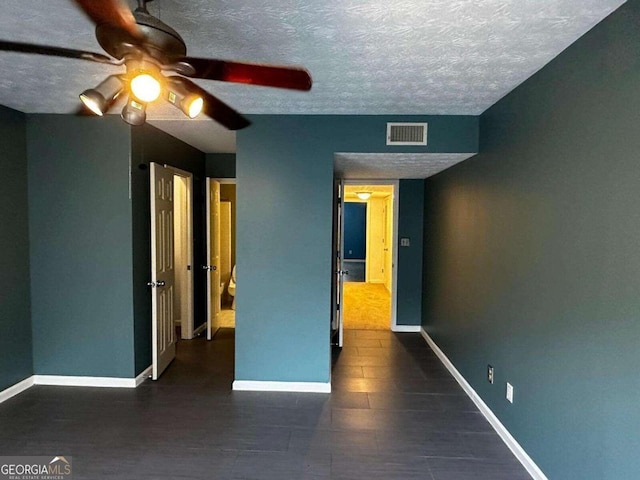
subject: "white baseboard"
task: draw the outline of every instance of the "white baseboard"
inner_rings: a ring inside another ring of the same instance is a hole
[[[418,324],[418,326],[404,325],[393,325],[391,328],[392,331],[401,333],[406,332],[410,332],[417,333],[421,332],[421,328]]]
[[[426,341],[444,365],[449,371],[492,426],[504,442],[524,467],[534,480],[548,480],[546,476],[495,415],[455,367],[453,364],[422,327],[420,332]]]
[[[142,384],[145,380],[151,376],[153,370],[153,366],[151,364],[150,366],[138,375],[135,379],[135,387],[137,387]]]
[[[0,392],[0,403],[4,402],[28,389],[29,388],[34,385],[34,379],[32,375],[16,384]]]
[[[115,388],[136,388],[137,378],[96,377],[44,375],[33,375],[35,385],[60,386],[98,387]]]
[[[197,328],[196,328],[193,333],[194,337],[206,330],[206,322]]]
[[[238,391],[261,391],[284,392],[322,393],[331,393],[331,383],[311,382],[289,382],[267,381],[255,381],[237,380],[233,382],[233,390]]]

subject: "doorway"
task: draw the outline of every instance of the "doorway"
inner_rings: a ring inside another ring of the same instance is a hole
[[[207,271],[207,296],[208,300],[207,327],[207,339],[211,340],[220,328],[235,328],[235,252],[236,184],[235,179],[215,179],[207,178],[207,250],[208,264],[204,267]]]
[[[219,325],[222,328],[235,328],[235,303],[236,293],[235,289],[236,241],[236,184],[235,180],[225,179],[219,179],[220,185],[220,191],[221,215],[220,219],[221,249],[221,303]]]
[[[397,223],[396,198],[397,182],[365,182],[345,181],[344,185],[343,232],[343,313],[343,325],[346,330],[360,329],[369,330],[390,330],[395,323],[395,259],[397,254],[394,241]]]
[[[192,174],[175,168],[168,168],[175,175],[173,184],[174,192],[173,198],[174,235],[175,284],[174,291],[174,324],[180,331],[180,339],[192,339],[194,335],[193,288],[193,225],[192,196]]]

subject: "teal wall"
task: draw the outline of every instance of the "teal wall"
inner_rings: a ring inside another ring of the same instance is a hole
[[[226,154],[222,153],[216,154],[210,153],[206,155],[206,176],[212,178],[236,178],[236,154]]]
[[[398,250],[397,283],[396,325],[403,325],[420,326],[422,317],[422,288],[423,232],[424,180],[399,180],[399,194],[398,235],[395,246]],[[410,247],[400,247],[400,240],[403,236],[410,239]]]
[[[99,119],[64,115],[28,115],[27,120],[27,139],[29,187],[29,230],[31,253],[31,306],[33,333],[34,371],[38,374],[119,377],[132,377],[134,373],[133,348],[133,330],[131,202],[129,196],[130,128],[114,115]]]
[[[31,325],[30,317],[28,216],[27,199],[26,119],[22,113],[0,106],[0,169],[2,173],[3,183],[0,189],[0,290],[2,294],[0,298],[0,391],[32,375],[33,371]]]
[[[550,479],[613,480],[637,479],[640,468],[640,375],[638,371],[640,340],[640,136],[638,132],[640,105],[640,2],[628,2],[480,118],[480,155],[426,181],[425,216],[424,326],[463,375]],[[506,380],[515,386],[515,402],[509,405],[504,398]],[[496,382],[492,386],[485,380],[487,363],[495,367]]]
[[[131,153],[133,256],[133,289],[135,328],[135,371],[137,375],[151,365],[151,291],[147,284],[150,280],[151,266],[150,249],[151,241],[150,218],[150,162],[169,165],[193,173],[193,188],[194,200],[193,207],[194,263],[194,322],[197,327],[206,321],[206,277],[200,266],[205,264],[206,249],[203,224],[205,224],[204,199],[205,154],[177,139],[149,125],[132,128]]]
[[[476,152],[478,147],[478,117],[322,116],[252,116],[252,126],[237,133],[237,180],[238,184],[237,247],[238,287],[236,318],[236,380],[329,382],[330,365],[329,334],[331,303],[333,158],[335,152]],[[429,145],[425,147],[389,147],[385,145],[387,121],[429,121]]]

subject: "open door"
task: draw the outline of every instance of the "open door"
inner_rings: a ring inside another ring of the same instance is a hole
[[[202,266],[207,272],[207,339],[211,340],[219,328],[218,314],[221,308],[221,300],[220,271],[219,267],[220,261],[220,183],[207,177],[206,182],[206,190],[207,248],[207,265]]]
[[[174,291],[175,277],[174,254],[174,207],[173,203],[174,187],[174,175],[171,170],[152,162],[151,167],[151,278],[149,284],[152,288],[152,378],[156,381],[175,357],[176,347],[176,339],[174,323]]]
[[[333,266],[334,278],[332,291],[333,303],[334,307],[333,310],[331,330],[331,344],[339,347],[343,347],[343,284],[345,271],[343,265],[343,239],[344,233],[343,210],[343,181],[335,178],[334,185],[335,190],[334,194],[333,235],[333,247],[334,255]]]

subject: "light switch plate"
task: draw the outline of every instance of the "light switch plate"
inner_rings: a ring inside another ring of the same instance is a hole
[[[410,245],[410,238],[404,237],[400,239],[400,246],[403,247],[409,247]]]
[[[506,399],[511,403],[513,403],[514,389],[512,385],[508,382],[506,384]]]

